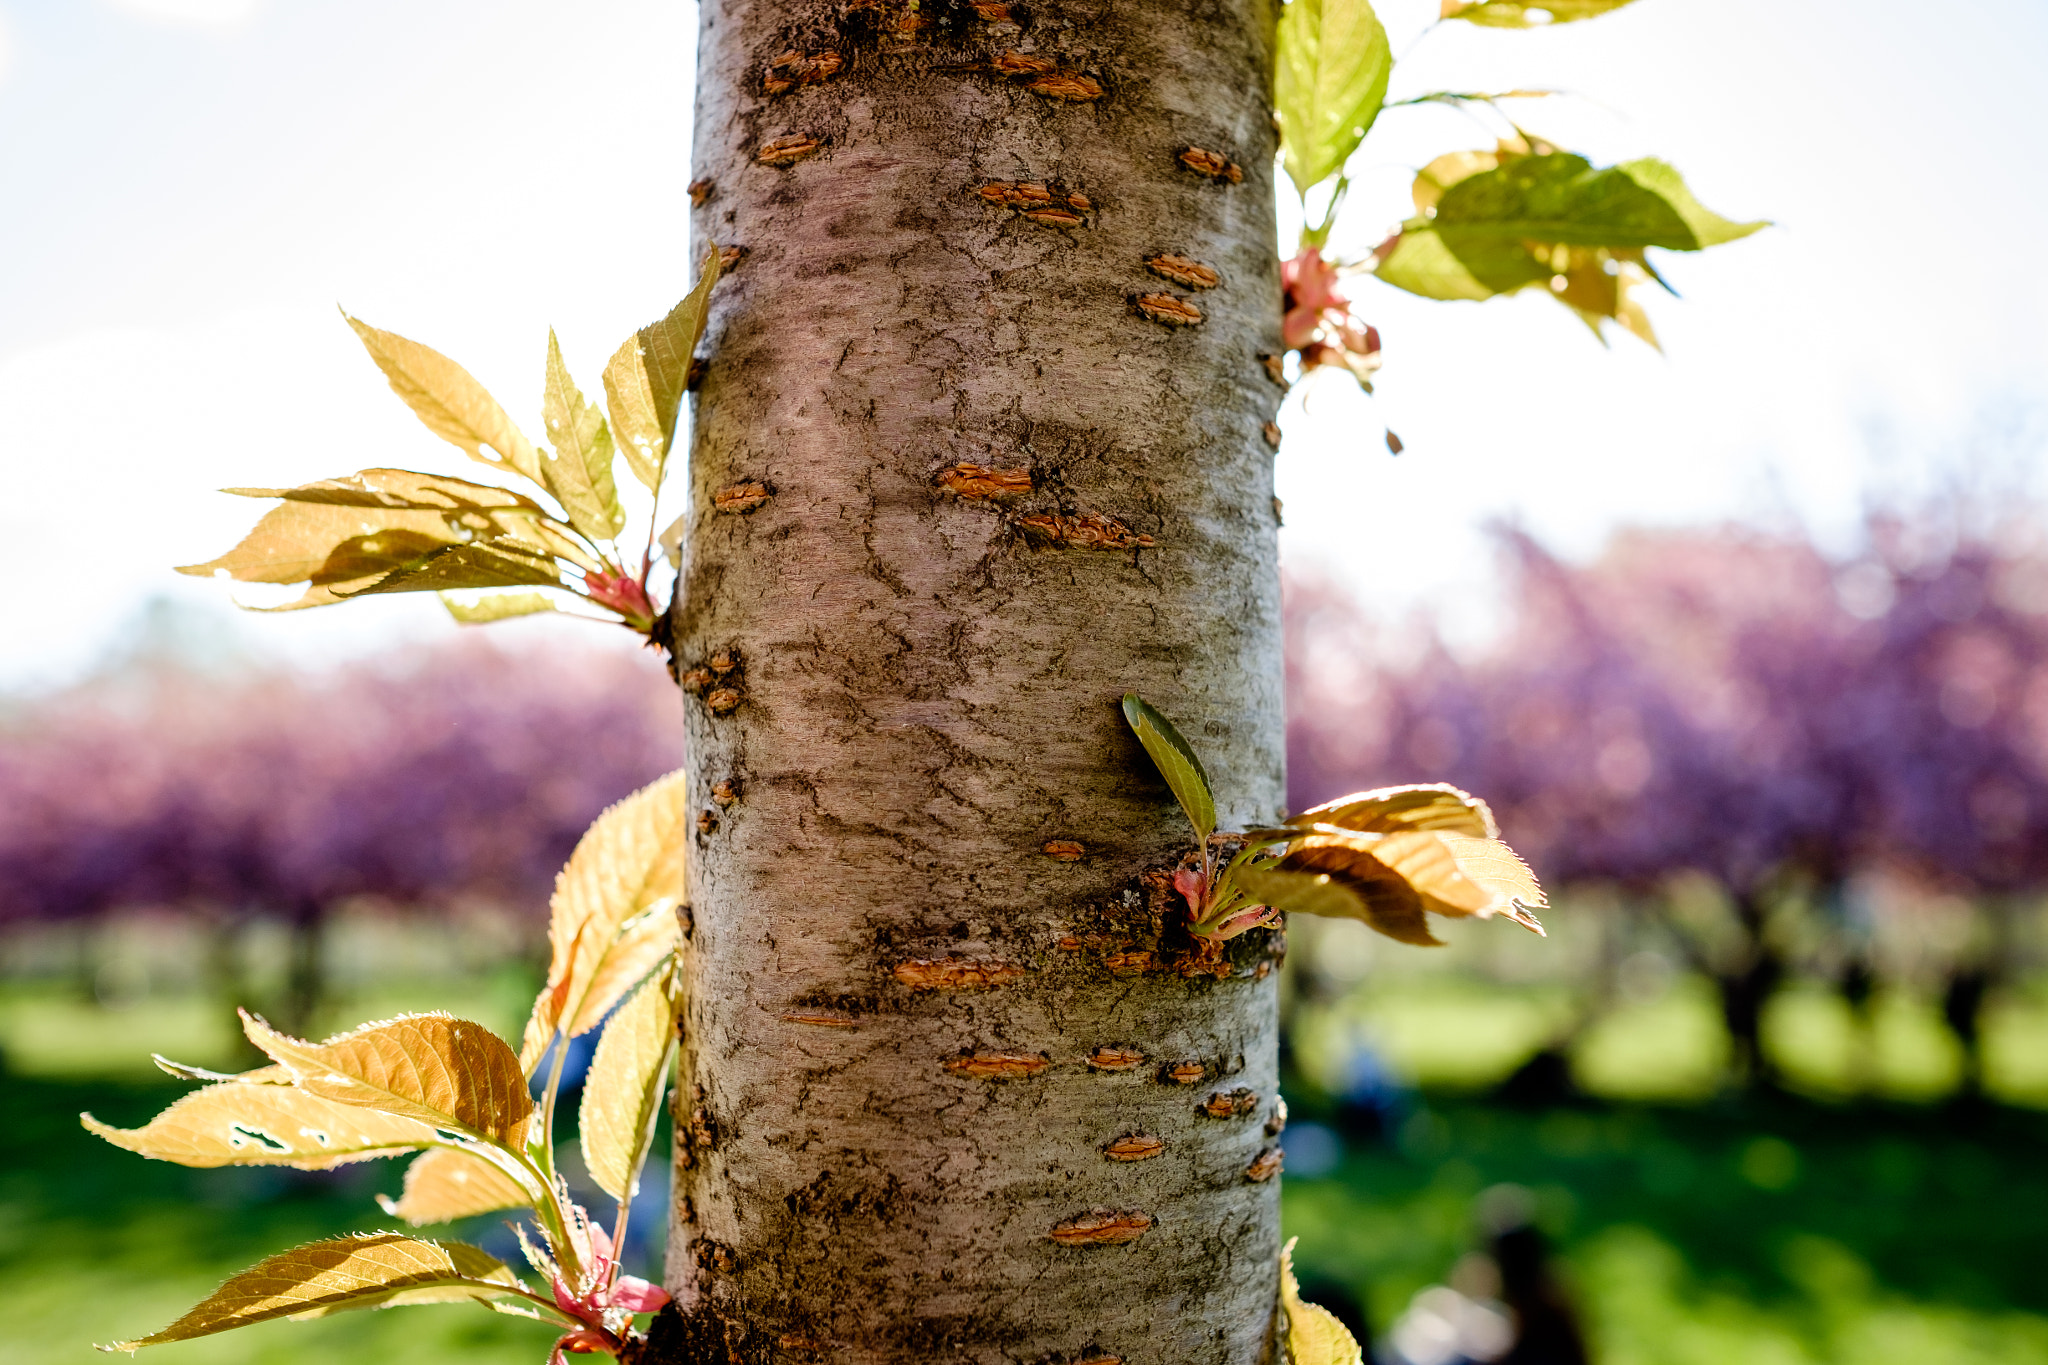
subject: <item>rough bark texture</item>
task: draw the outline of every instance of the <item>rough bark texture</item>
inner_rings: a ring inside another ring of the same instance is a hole
[[[1229,829],[1274,817],[1283,798],[1279,607],[1269,427],[1282,394],[1261,361],[1280,348],[1271,177],[1270,0],[953,4],[943,0],[703,0],[693,237],[746,251],[715,297],[690,468],[692,521],[675,629],[698,822],[669,1281],[680,1302],[655,1328],[657,1359],[1254,1363],[1270,1356],[1277,1257],[1275,935],[1260,930],[1207,957],[1187,940],[1164,875],[1193,849],[1185,823],[1119,718],[1118,698],[1135,688],[1176,719],[1205,755]]]

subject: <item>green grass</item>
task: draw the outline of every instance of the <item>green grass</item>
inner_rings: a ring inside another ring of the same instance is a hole
[[[1538,1049],[1568,1036],[1576,1016],[1574,997],[1562,983],[1511,985],[1462,975],[1417,973],[1373,982],[1332,1004],[1299,1011],[1294,1025],[1302,1068],[1325,1085],[1335,1079],[1344,1053],[1361,1041],[1377,1049],[1398,1076],[1429,1088],[1477,1092],[1495,1084]],[[1956,1086],[1961,1058],[1932,1001],[1920,996],[1884,991],[1859,1022],[1836,993],[1800,983],[1774,997],[1763,1021],[1764,1044],[1791,1089],[1817,1099],[1873,1098],[1921,1104],[1948,1096]],[[1617,1101],[1696,1103],[1710,1100],[1724,1083],[1728,1047],[1711,984],[1697,977],[1682,977],[1653,1000],[1617,1004],[1571,1040],[1576,1080],[1590,1093]],[[1984,1018],[1987,1090],[2007,1104],[2048,1108],[2048,1000],[2033,992],[2010,991],[1993,998]]]
[[[1304,1269],[1351,1286],[1383,1333],[1420,1288],[1443,1280],[1459,1256],[1474,1247],[1473,1200],[1486,1186],[1514,1182],[1534,1192],[1540,1221],[1556,1238],[1605,1365],[1772,1365],[1962,1365],[2048,1362],[2048,1283],[2037,1256],[2048,1221],[2048,1177],[2038,1157],[2048,1140],[2048,1116],[1988,1108],[1958,1113],[1893,1106],[1834,1107],[1786,1097],[1685,1109],[1595,1105],[1530,1114],[1442,1096],[1407,1119],[1395,1143],[1353,1152],[1328,1179],[1290,1178],[1283,1191],[1284,1220]]]
[[[381,1161],[321,1175],[266,1169],[191,1170],[134,1156],[94,1139],[77,1125],[81,1108],[124,1127],[143,1121],[186,1088],[174,1082],[81,1081],[15,1077],[8,1081],[9,1122],[0,1126],[0,1278],[8,1289],[7,1326],[0,1333],[0,1363],[44,1365],[97,1359],[90,1345],[143,1335],[168,1323],[213,1290],[225,1276],[291,1244],[391,1225],[370,1197],[377,1191],[396,1193],[400,1167]],[[503,1317],[468,1304],[343,1315],[322,1321],[269,1323],[203,1340],[151,1348],[149,1358],[165,1365],[358,1365],[461,1365],[466,1362],[542,1361],[553,1334],[540,1324]]]

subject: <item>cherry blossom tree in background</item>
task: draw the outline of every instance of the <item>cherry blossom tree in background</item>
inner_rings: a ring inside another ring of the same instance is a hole
[[[291,926],[292,950],[280,1021],[301,1028],[318,1005],[324,921],[338,902],[365,897],[411,910],[486,900],[540,915],[556,870],[599,809],[680,763],[669,683],[657,665],[608,651],[508,651],[471,638],[391,664],[361,665],[315,679],[281,672],[225,681],[167,667],[100,682],[26,709],[0,736],[0,912],[0,925],[84,919],[123,909],[169,907],[202,912],[229,929],[252,917],[276,917]]]
[[[1544,876],[1562,884],[1606,883],[1652,908],[1678,873],[1703,872],[1724,888],[1731,914],[1714,935],[1676,934],[1718,989],[1739,1075],[1770,1079],[1759,1037],[1763,1008],[1792,966],[1782,915],[1794,905],[1819,910],[1841,979],[1868,987],[1866,946],[1843,922],[1844,887],[1860,872],[1898,873],[1996,906],[2048,884],[2048,558],[2015,517],[1995,525],[1953,501],[1870,518],[1864,554],[1838,562],[1802,536],[1737,528],[1623,533],[1589,566],[1566,564],[1525,533],[1502,532],[1514,583],[1509,631],[1484,658],[1467,662],[1434,641],[1408,666],[1375,667],[1372,622],[1328,584],[1295,583],[1289,599],[1290,796],[1297,807],[1343,790],[1435,772],[1490,797],[1506,831]],[[1961,963],[1948,979],[1946,1012],[1967,1052],[1974,1084],[1977,1009],[1992,982],[1990,954]]]

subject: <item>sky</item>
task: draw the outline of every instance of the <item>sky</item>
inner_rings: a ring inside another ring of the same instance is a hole
[[[431,597],[390,598],[274,617],[233,614],[225,586],[169,572],[231,545],[260,506],[210,491],[226,485],[284,485],[381,463],[465,473],[463,457],[418,426],[370,367],[335,306],[439,347],[468,366],[534,432],[547,326],[589,389],[616,343],[688,288],[686,199],[695,5],[678,0],[0,0],[0,473],[0,693],[46,690],[123,656],[155,601],[226,650],[310,664],[454,630]],[[1609,351],[1548,298],[1433,304],[1361,278],[1349,290],[1385,338],[1386,367],[1370,400],[1333,374],[1297,387],[1281,417],[1285,563],[1347,580],[1382,611],[1437,610],[1453,632],[1482,635],[1498,606],[1487,526],[1513,518],[1570,554],[1592,554],[1617,525],[1741,519],[1802,523],[1844,545],[1868,496],[1998,464],[2038,478],[2048,456],[2048,274],[2031,269],[2048,217],[2031,93],[2048,58],[2048,4],[2019,0],[1933,7],[1894,0],[1643,0],[1608,18],[1528,33],[1432,24],[1436,0],[1387,0],[1380,7],[1399,57],[1391,93],[1540,87],[1568,93],[1515,106],[1522,125],[1601,164],[1647,154],[1671,160],[1709,208],[1775,225],[1747,241],[1659,262],[1682,296],[1649,301],[1664,353],[1619,336]],[[1429,106],[1388,112],[1366,143],[1334,250],[1355,259],[1406,216],[1413,170],[1441,151],[1488,146],[1501,128],[1479,115]],[[598,627],[556,622],[493,628],[609,639]],[[1389,426],[1407,449],[1390,457],[1379,436]]]

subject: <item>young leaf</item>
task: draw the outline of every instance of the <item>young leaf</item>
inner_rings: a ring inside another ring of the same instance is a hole
[[[567,512],[571,525],[593,540],[612,539],[623,527],[625,518],[613,478],[613,441],[602,414],[585,400],[566,369],[554,331],[550,329],[542,412],[554,454],[541,467],[547,486]]]
[[[602,568],[601,563],[585,549],[568,528],[547,514],[537,502],[506,489],[443,476],[389,468],[376,468],[288,489],[234,488],[223,490],[232,494],[347,507],[442,511],[452,540],[504,540],[536,555],[564,557],[584,569]]]
[[[535,556],[510,545],[489,542],[438,547],[357,590],[335,592],[338,597],[349,597],[396,592],[467,590],[529,585],[560,586],[561,576],[552,559]]]
[[[1447,784],[1424,784],[1376,789],[1340,797],[1291,816],[1286,824],[1301,829],[1321,824],[1365,833],[1390,833],[1406,830],[1443,830],[1487,839],[1498,838],[1498,830],[1487,803]]]
[[[519,1060],[528,1073],[537,1065],[558,1029],[573,1037],[595,1026],[621,997],[654,970],[680,939],[674,912],[683,899],[687,847],[685,774],[676,772],[631,795],[603,812],[581,839],[558,879],[551,903],[549,975],[527,1025]]]
[[[1291,913],[1358,920],[1386,936],[1417,946],[1442,946],[1428,927],[1421,897],[1402,880],[1372,860],[1333,855],[1326,849],[1310,847],[1295,851],[1275,864],[1242,866],[1232,876],[1232,884],[1250,899]]]
[[[516,1182],[486,1159],[462,1148],[442,1146],[423,1152],[407,1166],[401,1195],[396,1201],[380,1194],[377,1200],[385,1212],[417,1226],[527,1205],[532,1197]]]
[[[323,1098],[415,1119],[425,1123],[517,1149],[533,1105],[517,1057],[505,1043],[480,1025],[439,1013],[408,1015],[365,1025],[317,1044],[280,1034],[244,1010],[243,1027],[250,1041],[292,1072],[297,1088]]]
[[[1509,28],[1525,28],[1552,25],[1594,18],[1630,4],[1633,0],[1441,0],[1440,19],[1460,19],[1476,25]]]
[[[1290,1239],[1282,1251],[1281,1298],[1287,1325],[1286,1357],[1290,1365],[1363,1365],[1363,1350],[1340,1320],[1327,1310],[1302,1301],[1290,1260],[1297,1239]]]
[[[1208,777],[1194,749],[1167,718],[1134,693],[1127,693],[1121,702],[1125,718],[1178,801],[1200,840],[1206,841],[1216,828],[1216,809]]]
[[[291,1082],[290,1074],[285,1068],[273,1064],[237,1073],[225,1073],[175,1061],[158,1054],[151,1053],[151,1061],[164,1073],[178,1079],[279,1085],[288,1086]]]
[[[710,294],[721,273],[721,254],[714,242],[706,253],[695,287],[665,318],[638,331],[621,346],[608,363],[602,376],[613,433],[634,475],[653,492],[662,484],[695,349],[705,329]]]
[[[1359,919],[1386,936],[1417,945],[1439,944],[1427,925],[1425,911],[1455,917],[1503,915],[1541,934],[1528,908],[1542,908],[1543,894],[1526,865],[1498,840],[1436,830],[1411,829],[1384,834],[1355,832],[1321,824],[1291,844],[1279,859],[1235,865],[1230,884],[1253,900],[1293,912]]]
[[[1291,0],[1280,14],[1274,102],[1281,126],[1286,169],[1300,194],[1340,171],[1376,118],[1384,100],[1393,61],[1388,38],[1368,0]]]
[[[302,597],[274,610],[286,610],[331,604],[438,549],[468,538],[450,529],[444,514],[434,511],[351,507],[287,501],[268,512],[233,550],[209,562],[178,567],[178,572],[207,578],[223,572],[241,582],[284,584],[306,582],[309,588]]]
[[[637,1192],[641,1167],[647,1154],[668,1077],[668,1064],[676,1038],[676,1008],[672,964],[647,980],[614,1015],[603,1031],[585,1080],[580,1116],[581,1143],[588,1171],[599,1186],[620,1203],[629,1202]]]
[[[413,1120],[326,1100],[287,1085],[235,1080],[211,1085],[183,1096],[141,1128],[125,1130],[105,1125],[88,1113],[79,1115],[83,1127],[117,1146],[150,1158],[192,1167],[236,1165],[280,1165],[312,1171],[418,1149],[439,1140],[431,1127]]]
[[[342,1311],[419,1303],[487,1300],[518,1295],[522,1286],[507,1265],[479,1249],[462,1243],[438,1243],[394,1233],[373,1233],[316,1242],[273,1256],[226,1281],[214,1294],[167,1327],[145,1337],[98,1347],[102,1351],[133,1351],[139,1347],[194,1338],[281,1317],[312,1318]]]
[[[495,399],[459,364],[429,347],[372,327],[344,314],[397,394],[429,429],[483,463],[506,466],[542,487],[541,454],[519,430]]]
[[[533,592],[487,594],[471,602],[463,602],[444,590],[440,595],[444,606],[453,618],[465,624],[479,624],[526,615],[557,610],[556,603],[544,594]]]

